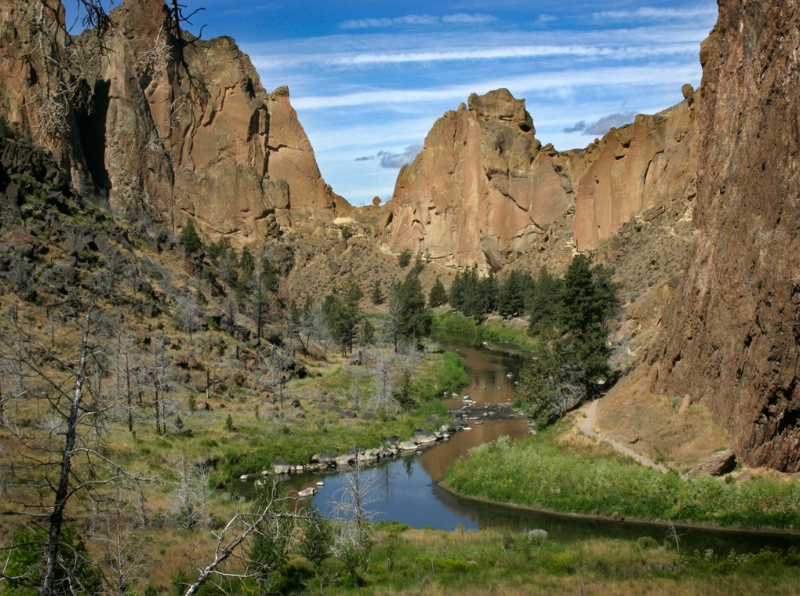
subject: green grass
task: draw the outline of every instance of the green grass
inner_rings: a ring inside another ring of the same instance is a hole
[[[456,594],[603,593],[698,594],[721,593],[791,593],[800,588],[799,557],[793,553],[764,552],[753,555],[737,555],[706,553],[681,556],[671,546],[643,544],[633,540],[593,539],[563,543],[556,540],[531,541],[525,533],[504,530],[462,531],[415,530],[399,524],[383,523],[373,526],[373,546],[368,567],[360,572],[359,588],[345,586],[335,580],[343,574],[337,561],[329,559],[322,565],[319,574],[306,582],[308,593],[337,594],[355,592],[362,594]]]
[[[468,460],[459,462],[446,474],[445,483],[458,492],[502,502],[587,514],[614,515],[643,519],[703,523],[751,528],[765,527],[800,530],[800,483],[766,479],[727,482],[711,477],[680,478],[677,473],[662,474],[616,455],[602,456],[566,451],[564,446],[555,444],[552,439],[556,431],[548,430],[533,438],[512,443],[506,438],[473,449]]]
[[[269,421],[235,418],[235,432],[249,437],[246,441],[228,441],[223,438],[216,440],[218,447],[213,450],[221,459],[214,481],[225,484],[244,474],[248,474],[271,468],[273,460],[282,459],[294,464],[305,464],[314,453],[340,454],[355,446],[364,449],[377,447],[385,443],[389,436],[396,435],[403,439],[412,436],[416,428],[423,427],[433,430],[451,419],[446,409],[437,398],[469,382],[462,359],[454,352],[440,354],[426,355],[419,370],[411,379],[411,395],[418,406],[412,410],[404,412],[391,419],[370,415],[366,407],[373,380],[364,379],[361,402],[355,419],[346,419],[335,413],[316,410],[314,401],[302,400],[306,405],[305,418],[297,418],[287,405],[284,417],[279,413]],[[322,376],[295,381],[287,389],[287,393],[293,395],[314,391],[321,387],[334,393],[338,404],[346,406],[353,377],[345,372],[342,366],[337,364],[322,370]],[[196,439],[208,441],[210,437],[201,430],[196,435]]]
[[[535,342],[523,329],[506,325],[501,319],[493,319],[479,325],[472,319],[454,311],[434,313],[433,332],[446,332],[470,335],[488,341],[510,344],[529,350],[535,347]]]
[[[411,384],[411,392],[418,402],[425,402],[440,398],[444,392],[449,392],[457,389],[469,383],[469,377],[466,371],[463,359],[456,352],[446,352],[431,366],[425,367],[421,373],[413,377]]]

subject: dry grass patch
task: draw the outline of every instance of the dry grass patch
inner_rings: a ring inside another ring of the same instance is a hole
[[[644,366],[638,366],[632,373],[620,380],[598,404],[597,417],[597,428],[602,435],[625,445],[647,457],[679,471],[686,471],[717,450],[728,446],[729,438],[724,430],[712,421],[710,415],[702,404],[695,404],[688,408],[681,408],[681,396],[667,396],[650,391],[649,370]]]

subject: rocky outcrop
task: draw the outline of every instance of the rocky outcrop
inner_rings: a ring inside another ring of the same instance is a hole
[[[617,232],[624,223],[654,207],[667,209],[673,204],[693,199],[696,194],[696,143],[695,93],[690,86],[684,86],[685,101],[657,115],[637,115],[633,124],[611,130],[599,142],[587,148],[585,162],[589,164],[577,183],[573,228],[578,250],[593,250]]]
[[[387,206],[391,213],[388,244],[390,250],[397,252],[407,248],[415,254],[425,254],[448,265],[474,265],[484,271],[499,267],[531,244],[533,235],[544,235],[548,225],[565,212],[571,204],[571,184],[563,172],[569,160],[548,149],[543,150],[535,135],[532,119],[525,109],[524,102],[516,99],[504,88],[482,96],[470,95],[468,107],[461,105],[457,111],[448,112],[436,122],[426,139],[423,150],[410,166],[405,166],[400,172],[392,199]]]
[[[3,2],[0,8],[0,121],[16,133],[36,141],[38,145],[51,151],[62,168],[71,173],[73,186],[79,189],[90,182],[80,146],[72,99],[77,89],[71,74],[79,68],[83,57],[76,47],[67,48],[69,38],[65,30],[63,5],[57,0],[44,0],[38,3],[17,0]]]
[[[585,150],[560,153],[536,140],[533,122],[523,103],[504,89],[469,98],[469,105],[444,114],[434,125],[414,163],[401,169],[392,199],[387,205],[387,248],[396,253],[406,248],[451,266],[476,266],[481,272],[496,271],[528,252],[547,250],[558,230],[569,230],[568,244],[579,250],[593,250],[634,216],[658,205],[668,205],[694,196],[695,93],[690,87],[685,90],[685,102],[654,116],[639,115],[633,124],[613,130]]]
[[[110,24],[101,31],[88,31],[79,38],[71,38],[56,25],[50,39],[56,55],[74,49],[83,57],[80,72],[71,72],[89,102],[64,104],[75,125],[65,128],[74,137],[68,145],[72,163],[86,164],[95,186],[105,191],[114,210],[131,215],[146,211],[158,213],[177,232],[189,215],[210,238],[225,236],[236,246],[262,241],[266,234],[297,223],[328,222],[350,207],[323,182],[307,138],[289,102],[288,90],[281,88],[267,95],[249,58],[227,36],[207,41],[194,38],[176,25],[163,0],[126,0],[110,14]],[[31,96],[45,96],[38,87],[26,84],[33,77],[26,52],[38,40],[33,12],[37,4],[14,0],[1,8],[12,18],[4,22],[0,46],[3,51],[2,72],[19,92],[0,91],[0,104],[10,121],[33,133],[37,127]],[[47,0],[52,9],[48,23],[56,23],[63,10],[58,0]]]
[[[655,359],[658,365],[657,388],[701,400],[732,436],[732,449],[748,464],[795,472],[800,470],[800,206],[800,20],[796,2],[749,3],[742,0],[720,0],[719,21],[700,51],[703,65],[703,97],[699,115],[700,137],[697,204],[694,219],[695,236],[689,269],[677,297],[666,314],[664,346]]]
[[[736,463],[736,457],[734,452],[730,449],[726,449],[713,454],[699,463],[690,470],[690,474],[697,475],[702,475],[721,476],[730,472],[735,469]]]

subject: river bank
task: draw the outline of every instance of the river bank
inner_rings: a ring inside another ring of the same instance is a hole
[[[800,485],[795,481],[766,478],[737,481],[731,477],[725,480],[711,477],[682,477],[675,472],[662,473],[644,467],[601,443],[580,443],[563,440],[561,433],[575,420],[569,419],[528,439],[512,442],[504,439],[473,449],[468,460],[457,462],[444,478],[447,485],[458,493],[504,503],[611,518],[628,518],[640,520],[758,529],[800,530]]]

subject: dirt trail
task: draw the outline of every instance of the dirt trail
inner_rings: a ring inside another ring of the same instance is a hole
[[[597,440],[605,442],[610,445],[613,449],[634,459],[643,465],[650,467],[662,473],[666,473],[670,470],[664,466],[634,451],[628,447],[618,442],[603,436],[594,431],[597,415],[597,407],[600,400],[594,400],[590,404],[585,413],[585,417],[581,423],[580,428],[581,432],[586,435]]]

